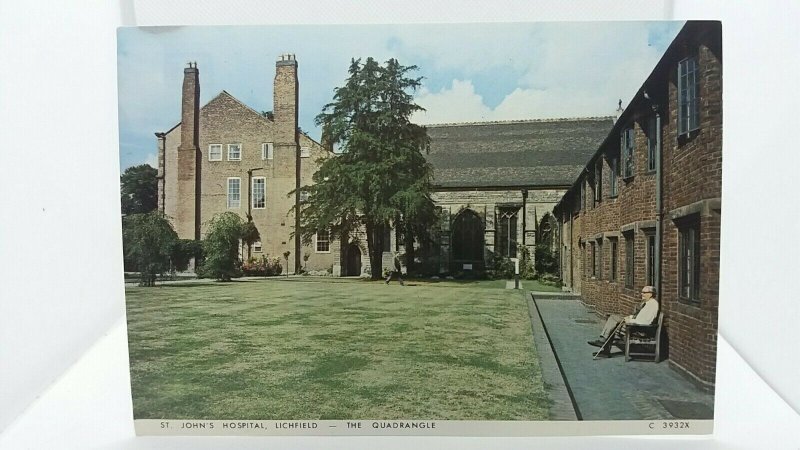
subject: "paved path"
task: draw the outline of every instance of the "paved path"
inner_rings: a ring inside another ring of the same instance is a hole
[[[667,360],[657,363],[634,360],[626,363],[623,353],[612,353],[612,358],[600,358],[593,360],[592,353],[597,349],[588,345],[587,340],[596,339],[602,327],[602,320],[577,300],[571,299],[543,298],[534,295],[535,301],[531,304],[532,316],[536,313],[540,314],[556,357],[560,364],[578,409],[577,414],[584,420],[606,420],[615,419],[636,420],[659,419],[711,419],[713,414],[713,394],[702,391],[668,366]],[[537,320],[531,320],[535,330]]]

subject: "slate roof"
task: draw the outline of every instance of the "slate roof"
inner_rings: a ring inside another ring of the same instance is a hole
[[[476,187],[521,187],[568,186],[572,184],[588,161],[606,137],[613,125],[614,117],[594,117],[588,118],[550,119],[520,121],[427,125],[428,134],[431,140],[431,148],[427,158],[434,168],[434,186],[443,188]]]

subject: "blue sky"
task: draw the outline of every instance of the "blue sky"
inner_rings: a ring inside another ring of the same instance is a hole
[[[331,99],[334,88],[344,83],[350,59],[371,56],[381,61],[394,57],[404,65],[418,65],[417,75],[424,77],[422,89],[414,97],[427,111],[413,117],[419,124],[612,115],[620,98],[627,104],[679,30],[684,22],[552,22],[548,23],[384,25],[333,25],[246,27],[149,27],[120,29],[118,35],[118,69],[121,169],[143,163],[156,164],[156,131],[166,131],[180,121],[180,91],[186,61],[196,61],[200,71],[201,105],[206,103],[224,89],[257,111],[272,110],[272,86],[276,58],[283,53],[296,53],[300,89],[299,124],[316,140],[321,134],[313,119]]]

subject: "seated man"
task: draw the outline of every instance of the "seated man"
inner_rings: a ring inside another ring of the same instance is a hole
[[[642,301],[633,314],[625,317],[614,314],[610,315],[605,324],[599,339],[587,342],[591,345],[602,348],[594,355],[610,357],[610,349],[615,339],[623,335],[626,324],[649,325],[658,317],[659,305],[655,297],[655,288],[652,286],[644,286],[641,293],[642,297]],[[616,331],[615,335],[612,338],[612,334]]]

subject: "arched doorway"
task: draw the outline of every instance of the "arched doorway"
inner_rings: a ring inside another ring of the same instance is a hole
[[[355,242],[348,244],[347,251],[346,271],[345,276],[359,276],[361,273],[361,251],[358,245]]]
[[[456,271],[469,270],[468,267],[472,266],[472,270],[484,270],[484,231],[483,222],[478,214],[468,209],[461,212],[453,222],[451,243],[452,249],[452,265],[451,270]]]

